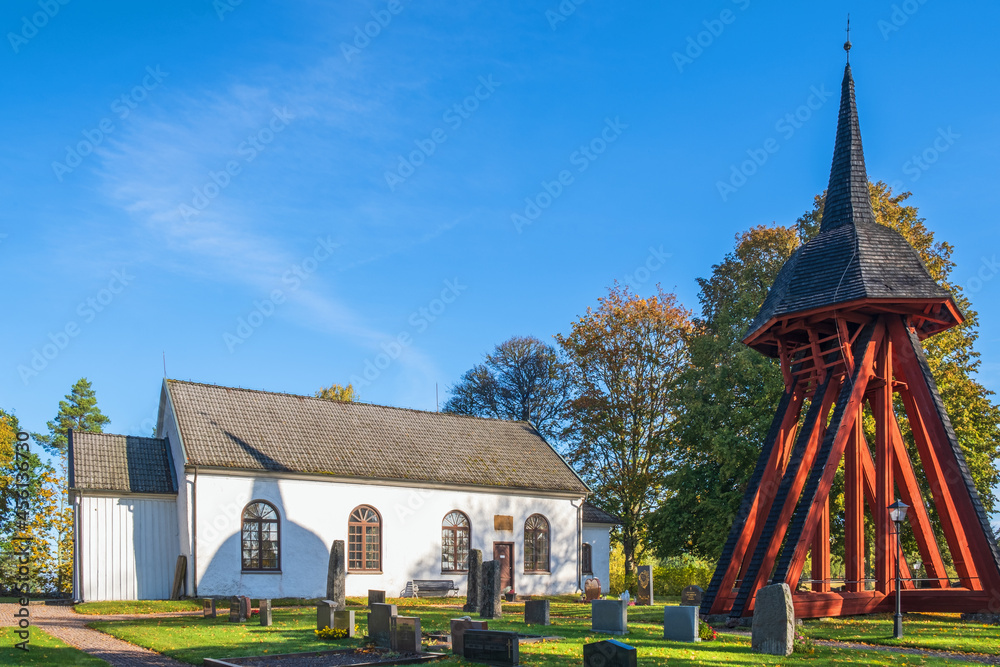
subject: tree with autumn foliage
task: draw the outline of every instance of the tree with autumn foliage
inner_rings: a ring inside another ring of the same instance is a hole
[[[568,460],[593,490],[595,502],[622,519],[618,535],[624,551],[626,577],[631,575],[648,546],[646,525],[648,514],[662,501],[667,491],[664,482],[677,463],[678,435],[675,427],[683,408],[676,391],[678,382],[689,363],[686,340],[691,330],[690,312],[678,304],[675,296],[657,288],[657,294],[645,299],[617,284],[575,323],[567,336],[555,336],[568,362],[573,398],[567,403],[567,426],[562,435]]]
[[[717,559],[738,509],[784,386],[777,362],[744,346],[741,341],[784,262],[800,244],[818,234],[826,194],[815,197],[813,208],[802,215],[793,226],[757,227],[738,237],[736,248],[714,267],[711,277],[700,280],[702,315],[695,322],[696,332],[691,341],[692,368],[684,376],[680,390],[688,408],[682,417],[680,464],[666,482],[674,492],[650,518],[655,549],[661,557],[688,552]],[[1000,413],[992,394],[975,379],[980,362],[976,349],[978,317],[960,286],[951,282],[953,246],[936,239],[915,207],[904,204],[911,192],[895,193],[883,182],[868,184],[876,221],[897,231],[916,249],[932,277],[951,292],[966,318],[963,324],[924,340],[923,346],[985,508],[990,513],[994,508],[992,489],[998,482],[997,457],[1000,452]],[[842,523],[836,514],[843,509],[842,480],[838,474],[831,493],[831,525],[835,554],[841,547]],[[899,422],[921,480],[916,449],[904,417]],[[903,415],[902,405],[896,405],[896,415]]]
[[[348,383],[345,387],[339,384],[333,384],[329,387],[322,387],[314,393],[316,397],[334,401],[345,402],[354,402],[359,400],[358,396],[352,384]]]

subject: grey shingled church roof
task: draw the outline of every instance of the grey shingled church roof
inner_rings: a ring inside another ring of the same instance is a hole
[[[177,491],[172,458],[167,440],[163,439],[74,431],[72,435],[72,450],[70,478],[70,487],[82,490],[169,494]]]
[[[619,525],[622,523],[620,518],[605,511],[594,505],[589,502],[585,502],[583,506],[583,515],[582,519],[584,523],[594,523]]]
[[[776,317],[861,299],[925,299],[950,300],[951,294],[933,280],[917,253],[899,233],[876,222],[870,199],[851,69],[848,64],[844,74],[835,148],[820,233],[796,251],[783,267],[746,335],[749,339]]]
[[[587,493],[587,487],[530,423],[403,409],[360,403],[344,403],[311,397],[170,380],[166,380],[189,464],[200,466],[315,474],[420,483],[498,487],[519,489]]]

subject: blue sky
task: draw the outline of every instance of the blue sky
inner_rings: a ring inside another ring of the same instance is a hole
[[[842,72],[845,16],[852,11],[852,58],[869,175],[909,190],[932,231],[955,245],[956,274],[982,318],[983,383],[1000,390],[1000,299],[997,168],[1000,149],[998,75],[1000,6],[984,2],[765,3],[751,0],[680,3],[535,2],[497,3],[178,1],[157,3],[10,0],[0,9],[3,145],[0,149],[0,270],[7,298],[0,369],[0,406],[15,411],[25,428],[41,431],[76,378],[89,377],[114,433],[148,434],[156,412],[164,353],[169,377],[297,393],[360,378],[363,401],[434,410],[436,383],[442,393],[497,343],[517,333],[551,340],[619,279],[648,294],[657,282],[696,308],[697,283],[732,246],[734,235],[755,224],[791,223],[827,185]],[[733,191],[719,192],[735,166],[760,153],[768,140],[779,148]]]

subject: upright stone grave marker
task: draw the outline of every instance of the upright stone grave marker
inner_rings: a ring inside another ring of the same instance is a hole
[[[203,618],[216,618],[217,614],[216,605],[216,601],[213,599],[203,599]]]
[[[519,639],[517,633],[483,630],[470,630],[465,631],[463,653],[463,657],[467,660],[505,667],[513,667],[519,665]]]
[[[615,640],[605,640],[598,642],[585,644],[583,648],[583,659],[584,667],[637,667],[637,653],[636,648]]]
[[[240,596],[240,613],[243,621],[249,620],[251,616],[252,603],[248,596]]]
[[[687,606],[700,607],[704,595],[704,591],[700,586],[694,585],[689,585],[682,590],[681,599],[681,606]]]
[[[465,618],[455,619],[450,619],[450,631],[452,646],[452,650],[454,655],[464,656],[464,635],[465,631],[471,629],[480,630],[484,630],[488,629],[488,621],[475,621],[465,616]]]
[[[330,628],[346,630],[348,637],[355,637],[355,610],[333,611],[333,624]]]
[[[473,549],[469,551],[467,585],[467,599],[462,611],[476,613],[480,611],[482,604],[482,551],[478,549]]]
[[[392,648],[392,619],[398,615],[397,607],[393,604],[385,604],[377,603],[372,605],[371,611],[368,614],[368,637],[378,646],[386,648]]]
[[[698,608],[691,606],[664,606],[664,639],[673,641],[694,642],[700,641]]]
[[[501,561],[492,560],[483,563],[482,572],[482,598],[480,612],[480,618],[494,619],[502,617],[502,607],[501,598],[502,594],[501,583]]]
[[[648,565],[643,565],[638,567],[638,583],[636,601],[636,606],[648,606],[653,604],[653,576],[652,567]]]
[[[272,605],[270,599],[261,599],[259,602],[259,615],[260,625],[267,627],[272,625]]]
[[[328,567],[327,588],[327,598],[335,603],[335,610],[344,610],[346,605],[345,598],[346,565],[345,544],[343,540],[335,540],[332,545]]]
[[[368,605],[369,609],[374,603],[385,604],[385,591],[381,590],[368,590]]]
[[[335,609],[335,603],[331,600],[322,600],[317,605],[317,629],[320,630],[327,627],[332,628]]]
[[[422,649],[420,621],[419,617],[413,617],[395,616],[391,618],[391,648],[395,651],[420,653]]]
[[[542,625],[546,626],[550,625],[550,600],[529,600],[525,602],[524,615],[524,622],[529,625]]]
[[[618,635],[624,635],[628,633],[627,620],[627,602],[623,600],[594,600],[591,602],[592,608],[592,631]]]
[[[759,588],[755,598],[752,629],[752,652],[781,656],[789,656],[793,650],[795,620],[793,603],[790,588],[785,582]]]
[[[584,586],[585,598],[587,602],[589,602],[600,598],[602,593],[600,580],[596,578],[591,578],[586,580]]]
[[[240,622],[247,619],[241,617],[241,612],[242,604],[239,596],[233,596],[230,601],[229,622]]]

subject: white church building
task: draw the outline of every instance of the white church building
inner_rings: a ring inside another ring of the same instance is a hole
[[[609,578],[609,532],[619,520],[587,502],[588,487],[530,423],[412,410],[164,379],[155,438],[70,432],[68,485],[74,509],[74,598],[84,600],[169,599],[180,564],[179,594],[195,597],[324,598],[331,545],[341,539],[347,547],[347,595],[362,596],[370,589],[383,590],[391,597],[403,594],[413,580],[451,581],[464,596],[468,550],[481,548],[484,558],[503,561],[504,584],[520,595],[579,593],[585,580],[596,576],[607,591]]]

